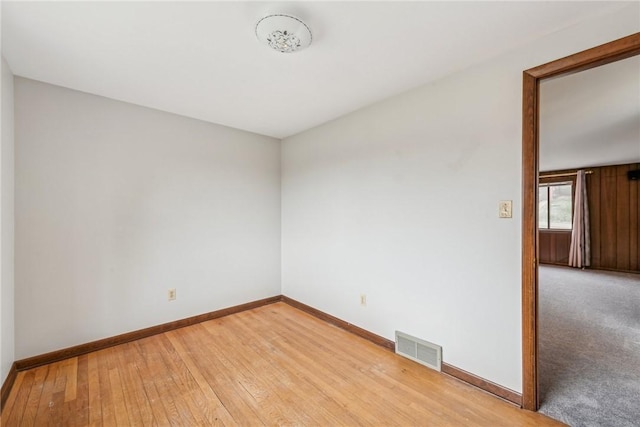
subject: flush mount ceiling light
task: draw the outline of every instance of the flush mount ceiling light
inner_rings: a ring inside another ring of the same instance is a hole
[[[312,40],[312,35],[308,26],[298,18],[289,15],[281,14],[273,14],[264,17],[257,22],[255,29],[256,35],[259,40],[275,50],[284,53],[291,53],[302,49],[310,45]]]

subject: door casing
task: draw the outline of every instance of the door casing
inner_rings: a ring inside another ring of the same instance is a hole
[[[522,266],[522,313],[523,381],[522,404],[523,408],[534,411],[539,408],[538,390],[538,247],[537,212],[539,157],[539,83],[545,79],[575,73],[634,56],[640,54],[640,32],[629,36],[523,71],[523,125],[522,129],[523,177]]]

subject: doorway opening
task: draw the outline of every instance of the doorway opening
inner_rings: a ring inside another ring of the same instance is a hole
[[[523,192],[522,279],[522,307],[523,379],[522,402],[523,408],[534,411],[539,409],[538,370],[538,270],[539,258],[538,221],[539,150],[539,114],[540,84],[542,80],[586,70],[640,54],[640,32],[617,40],[531,69],[523,71]]]

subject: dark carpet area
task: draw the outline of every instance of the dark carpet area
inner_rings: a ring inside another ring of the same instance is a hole
[[[575,427],[590,426],[640,426],[640,275],[589,270],[581,270],[563,267],[541,266],[539,272],[539,372],[541,405],[540,412]]]

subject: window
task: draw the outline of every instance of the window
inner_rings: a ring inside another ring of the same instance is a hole
[[[572,229],[572,182],[562,182],[556,183],[540,184],[539,189],[538,211],[539,213],[539,229],[547,229],[568,230]]]

